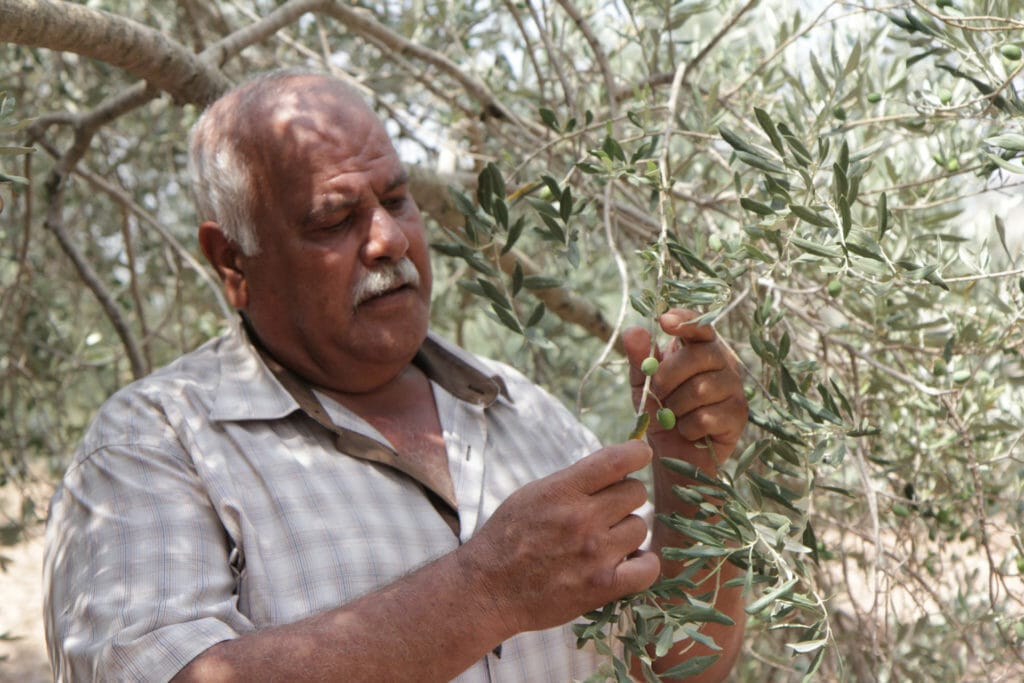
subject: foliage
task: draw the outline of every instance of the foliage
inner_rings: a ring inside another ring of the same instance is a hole
[[[666,304],[694,307],[729,341],[745,368],[752,410],[749,438],[716,478],[700,474],[678,494],[703,506],[700,519],[666,519],[695,542],[677,553],[693,562],[680,581],[688,600],[670,615],[651,603],[611,606],[580,627],[581,636],[611,646],[611,632],[664,649],[677,636],[701,641],[700,624],[719,617],[705,605],[713,586],[689,584],[697,568],[731,562],[744,567],[751,624],[738,680],[959,680],[1020,675],[1024,619],[1019,585],[1024,559],[1021,537],[1024,266],[1013,216],[1024,154],[1019,87],[1021,29],[1009,0],[869,4],[642,0],[615,2],[374,3],[362,10],[387,32],[373,33],[323,4],[223,66],[230,77],[281,64],[310,64],[344,73],[368,89],[412,165],[443,176],[459,221],[432,212],[436,279],[435,327],[472,349],[513,362],[574,406],[605,440],[622,439],[634,425],[616,333],[626,324],[647,324]],[[166,98],[153,99],[101,126],[62,189],[59,221],[39,217],[56,195],[44,182],[74,141],[67,113],[91,112],[134,82],[125,72],[64,52],[6,46],[0,85],[38,120],[25,139],[51,157],[31,160],[32,191],[14,195],[4,224],[2,458],[9,483],[29,476],[29,463],[45,462],[56,474],[96,404],[134,374],[126,339],[135,340],[143,372],[215,332],[220,318],[207,274],[187,257],[194,221],[184,188],[185,133],[197,110]],[[107,0],[102,8],[145,22],[197,51],[271,13],[273,2],[147,3]],[[131,329],[120,331],[68,250],[90,263]]]

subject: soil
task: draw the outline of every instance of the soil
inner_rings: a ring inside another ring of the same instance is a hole
[[[27,530],[18,544],[11,546],[0,546],[0,557],[4,558],[5,571],[0,570],[0,634],[7,636],[0,640],[0,683],[43,683],[52,680],[46,649],[42,613],[41,569],[43,546],[43,526],[39,524]]]

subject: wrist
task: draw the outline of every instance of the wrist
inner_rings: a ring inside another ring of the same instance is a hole
[[[519,626],[520,620],[517,615],[517,605],[503,585],[501,571],[495,559],[496,553],[490,551],[482,539],[474,538],[452,553],[451,557],[455,565],[455,572],[469,602],[467,608],[478,617],[477,621],[486,637],[496,647],[505,640],[527,629]]]

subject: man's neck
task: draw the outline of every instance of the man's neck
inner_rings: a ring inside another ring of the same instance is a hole
[[[398,416],[427,407],[434,411],[433,397],[428,378],[420,369],[413,364],[409,364],[393,378],[370,391],[354,393],[341,391],[327,387],[315,387],[364,419],[369,420],[374,417],[394,415]]]
[[[447,501],[454,511],[457,507],[453,482],[449,471],[443,433],[429,378],[415,365],[410,364],[393,381],[369,393],[349,394],[325,390],[325,393],[362,418],[384,436],[400,456],[414,460],[422,482],[439,494],[442,500]]]

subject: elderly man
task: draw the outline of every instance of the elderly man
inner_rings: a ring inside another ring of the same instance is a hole
[[[94,420],[52,504],[45,562],[47,637],[58,680],[572,681],[590,676],[602,661],[592,649],[576,649],[570,622],[588,610],[649,586],[663,570],[655,552],[639,550],[649,530],[637,511],[647,501],[644,485],[628,476],[651,461],[652,448],[638,441],[602,448],[563,406],[507,366],[470,355],[428,332],[431,274],[424,227],[401,163],[381,123],[362,100],[337,80],[314,74],[275,72],[240,86],[214,104],[195,127],[191,151],[200,219],[199,242],[242,320],[233,330],[111,397]],[[733,450],[746,421],[746,404],[732,358],[710,329],[686,324],[691,315],[675,310],[660,318],[663,330],[677,338],[654,378],[654,392],[680,417],[676,428],[649,434],[655,454],[685,458],[709,471]],[[742,637],[742,624],[714,632],[724,652],[707,679],[721,679],[733,665]],[[625,338],[635,387],[651,340],[645,330],[630,330]],[[673,476],[656,467],[656,505],[673,507]],[[737,589],[720,590],[718,606],[742,623],[742,605]],[[655,527],[653,545],[681,543]]]

